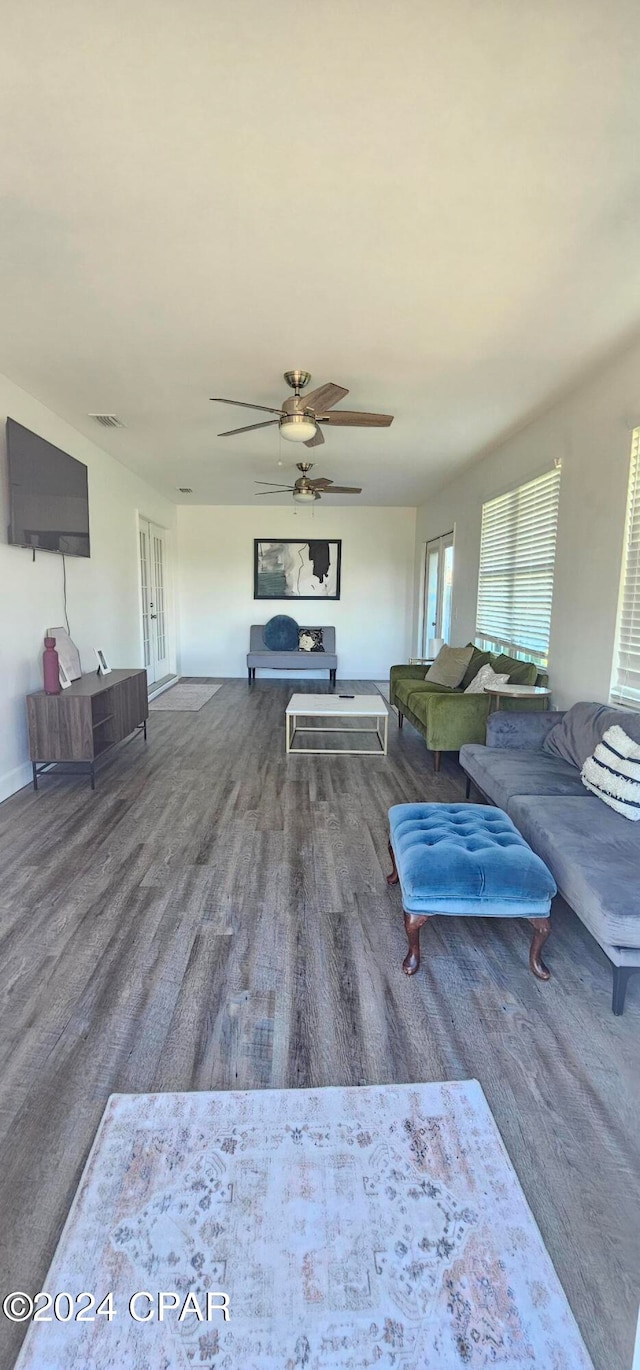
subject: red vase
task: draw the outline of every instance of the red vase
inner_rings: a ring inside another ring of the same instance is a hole
[[[43,654],[43,671],[45,692],[49,695],[54,695],[61,692],[61,688],[59,676],[59,661],[58,654],[55,648],[55,637],[45,637],[45,650]]]

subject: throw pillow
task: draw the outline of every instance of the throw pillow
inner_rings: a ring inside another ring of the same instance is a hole
[[[535,663],[516,659],[505,654],[501,654],[491,659],[492,668],[498,673],[507,672],[510,684],[529,685],[535,685],[538,674],[538,668]]]
[[[300,628],[298,631],[298,650],[308,652],[324,652],[323,629]]]
[[[507,673],[497,674],[489,664],[482,666],[475,677],[466,688],[465,693],[484,693],[486,688],[493,688],[505,684],[509,681],[509,677]]]
[[[425,680],[452,688],[459,686],[474,651],[473,646],[461,648],[451,648],[445,644],[440,651],[435,661],[426,673]]]
[[[274,615],[265,626],[263,636],[265,647],[270,651],[295,651],[298,647],[298,625],[294,619],[286,615]]]
[[[468,665],[461,682],[461,688],[464,692],[474,679],[481,667],[491,662],[491,654],[477,648],[472,642],[466,645],[473,648],[471,659]]]
[[[631,821],[640,821],[640,744],[632,740],[620,726],[614,725],[605,732],[593,755],[585,760],[581,774],[582,783],[606,804]]]

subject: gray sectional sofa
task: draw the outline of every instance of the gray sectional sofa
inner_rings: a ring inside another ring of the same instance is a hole
[[[337,669],[335,626],[322,626],[324,645],[324,652],[292,651],[270,651],[264,644],[264,629],[266,625],[250,625],[250,647],[247,657],[248,683],[255,679],[256,669],[273,669],[286,671],[301,670],[328,670],[330,681],[335,685]]]
[[[460,750],[460,762],[468,778],[467,796],[472,782],[486,799],[506,811],[529,844],[551,869],[560,892],[614,964],[613,1013],[622,1014],[628,978],[640,968],[640,824],[620,815],[583,787],[579,771],[607,729],[617,722],[634,741],[640,742],[640,715],[592,703],[578,703],[566,712],[528,713],[494,713],[488,718],[486,745],[467,744]]]

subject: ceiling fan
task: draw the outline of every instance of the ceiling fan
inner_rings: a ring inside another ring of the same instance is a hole
[[[346,388],[329,382],[304,395],[300,393],[311,379],[310,373],[302,370],[291,370],[284,373],[284,379],[294,392],[293,396],[285,399],[281,407],[277,408],[218,397],[211,397],[213,402],[221,402],[274,414],[276,418],[223,432],[218,436],[228,436],[278,424],[281,436],[294,442],[304,442],[307,447],[315,447],[325,442],[320,424],[357,427],[388,427],[393,421],[393,415],[343,410],[333,412],[333,407],[350,392]]]
[[[275,487],[255,493],[257,495],[273,495],[277,493],[292,492],[294,501],[303,504],[311,504],[320,499],[323,494],[358,494],[362,492],[360,487],[342,487],[336,485],[327,477],[310,479],[307,473],[312,469],[313,463],[302,462],[295,465],[302,473],[293,486],[287,486]],[[257,481],[255,483],[272,486],[272,483]]]

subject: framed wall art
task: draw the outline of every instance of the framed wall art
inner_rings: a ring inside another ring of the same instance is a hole
[[[341,579],[341,540],[315,540],[305,541],[293,539],[265,540],[255,539],[254,544],[254,600],[339,600]]]

